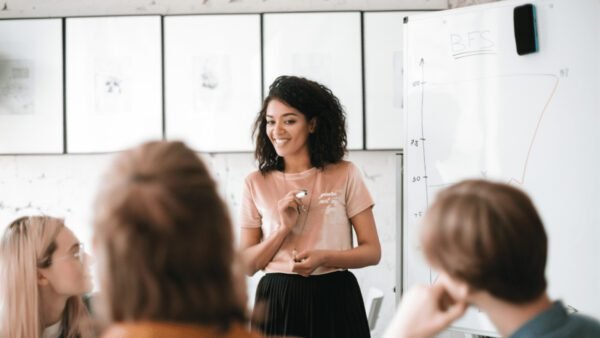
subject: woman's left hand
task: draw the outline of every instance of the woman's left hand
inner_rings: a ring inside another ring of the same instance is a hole
[[[319,267],[323,265],[325,257],[325,251],[321,250],[308,250],[299,253],[295,255],[294,259],[294,263],[292,271],[301,275],[307,277],[315,270]]]

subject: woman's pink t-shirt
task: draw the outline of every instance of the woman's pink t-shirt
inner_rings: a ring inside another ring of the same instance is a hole
[[[288,235],[279,250],[265,268],[266,272],[292,273],[294,251],[299,253],[305,250],[347,250],[352,248],[352,231],[351,218],[375,204],[365,184],[360,171],[352,162],[342,161],[338,163],[328,165],[322,170],[313,168],[300,173],[288,174],[278,171],[272,171],[263,176],[258,170],[247,176],[245,180],[240,220],[242,228],[261,228],[263,239],[268,238],[279,226],[279,217],[276,203],[291,190],[308,189],[308,195],[301,199],[305,210],[300,212],[296,225]],[[312,274],[322,274],[338,270],[331,268],[319,267]]]

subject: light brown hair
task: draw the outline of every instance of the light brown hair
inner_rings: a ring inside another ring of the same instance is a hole
[[[96,212],[94,222],[94,240],[102,290],[100,301],[109,321],[164,321],[215,325],[226,327],[233,321],[244,321],[244,311],[236,295],[232,270],[234,256],[232,227],[226,207],[218,195],[215,184],[203,163],[194,152],[181,142],[156,142],[147,143],[118,155],[106,177],[96,202]]]
[[[529,197],[522,191],[509,185],[482,180],[465,180],[441,191],[433,204],[425,214],[421,239],[427,260],[453,277],[461,280],[478,290],[484,290],[498,298],[515,303],[524,303],[539,297],[546,289],[545,267],[547,252],[547,238],[542,221]]]

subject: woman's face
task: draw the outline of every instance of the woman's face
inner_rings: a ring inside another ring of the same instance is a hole
[[[90,257],[85,253],[81,244],[69,228],[63,227],[60,231],[56,239],[57,248],[51,258],[51,265],[47,268],[39,269],[43,278],[56,294],[66,296],[71,296],[82,295],[92,290],[92,283],[89,269]]]
[[[308,136],[314,129],[315,121],[307,121],[306,116],[294,108],[276,99],[272,99],[267,106],[266,115],[266,132],[278,155],[285,158],[286,157],[302,155],[309,156],[308,149]]]

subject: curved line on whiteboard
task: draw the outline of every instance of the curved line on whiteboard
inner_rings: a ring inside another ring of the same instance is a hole
[[[507,183],[511,184],[515,183],[523,186],[525,180],[525,176],[527,171],[529,158],[539,130],[541,123],[550,103],[554,96],[558,87],[560,80],[556,74],[546,73],[516,73],[514,74],[506,74],[494,76],[485,76],[468,79],[464,79],[457,82],[463,82],[480,81],[492,78],[517,77],[550,77],[555,79],[555,83],[537,121],[528,149],[523,168],[522,174],[520,178],[510,178]],[[458,81],[453,81],[451,82],[423,82],[422,86],[429,85],[446,85],[455,83]],[[429,187],[442,186],[440,185],[426,185]]]
[[[525,180],[525,176],[527,171],[529,158],[534,144],[543,118],[547,110],[547,109],[555,94],[560,81],[556,75],[552,75],[556,80],[556,82],[547,101],[546,102],[542,111],[540,115],[532,136],[530,143],[525,160],[525,163],[523,167],[523,170],[520,181],[515,180],[516,183],[523,185]]]

